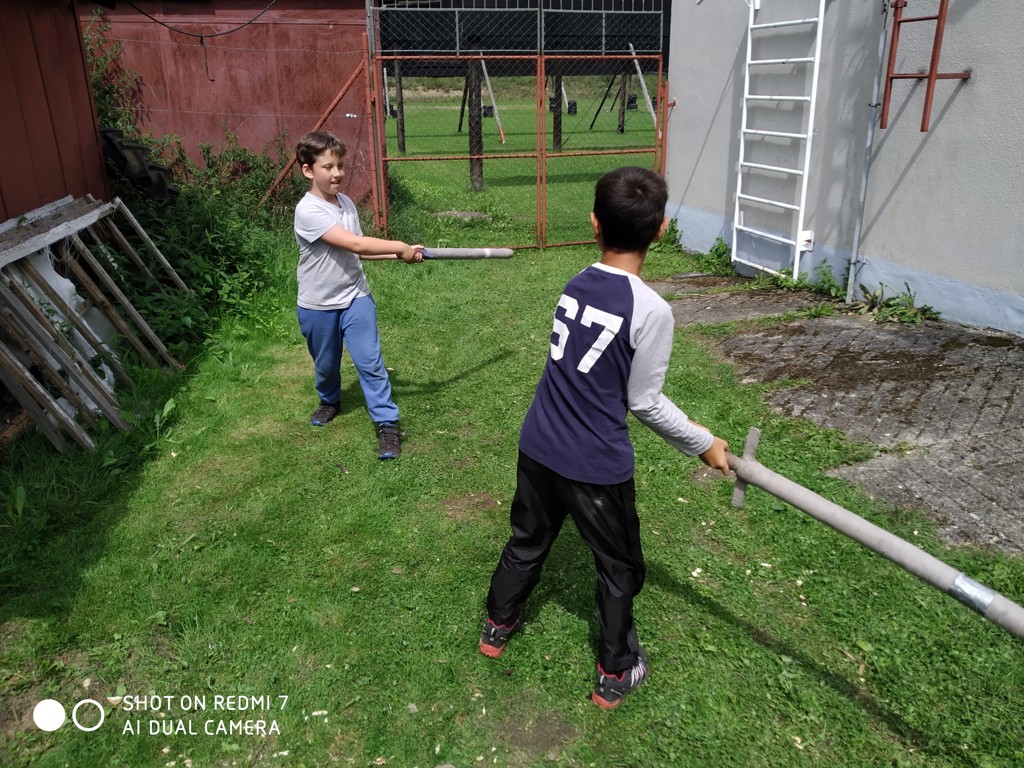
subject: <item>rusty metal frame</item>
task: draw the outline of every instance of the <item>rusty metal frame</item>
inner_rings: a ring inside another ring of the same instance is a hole
[[[931,15],[903,18],[902,11],[908,4],[907,0],[893,0],[890,6],[894,9],[893,23],[880,125],[882,129],[887,128],[893,81],[899,79],[927,80],[924,109],[920,131],[925,133],[929,130],[936,80],[969,79],[971,72],[967,70],[943,74],[938,71],[942,42],[944,35],[949,0],[940,0],[939,12]],[[930,63],[928,73],[895,73],[895,67],[900,31],[903,24],[922,21],[936,21],[936,26]]]
[[[635,61],[640,60],[657,60],[658,114],[654,145],[646,147],[556,153],[558,158],[609,155],[651,155],[654,170],[664,174],[669,108],[667,83],[664,77],[664,54],[541,55],[533,54],[371,54],[367,50],[369,65],[367,90],[379,93],[380,82],[376,74],[387,61],[399,62],[412,60],[453,61],[519,60],[536,62],[536,122],[534,152],[463,154],[398,157],[387,156],[382,114],[384,99],[371,94],[367,96],[376,146],[375,171],[375,224],[386,232],[387,214],[387,167],[388,163],[486,159],[492,160],[536,158],[536,219],[535,224],[536,242],[510,245],[514,248],[540,248],[594,243],[593,239],[579,241],[547,242],[547,183],[548,153],[546,140],[547,130],[546,62],[561,60],[578,62],[582,59]]]

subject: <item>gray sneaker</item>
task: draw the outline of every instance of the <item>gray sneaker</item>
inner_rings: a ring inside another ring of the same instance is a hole
[[[378,458],[382,460],[397,459],[401,453],[401,449],[400,442],[402,434],[398,424],[385,423],[377,426],[377,434],[379,443]]]
[[[638,651],[637,661],[632,667],[616,675],[607,674],[598,663],[596,683],[591,698],[599,706],[606,709],[611,709],[619,705],[626,695],[644,682],[648,675],[649,669],[648,659],[645,651],[641,646]]]

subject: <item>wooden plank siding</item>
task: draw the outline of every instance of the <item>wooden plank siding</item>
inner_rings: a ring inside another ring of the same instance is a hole
[[[89,83],[77,11],[70,0],[8,0],[0,4],[0,108],[4,113],[0,123],[0,221],[14,218],[67,195],[109,197],[101,145]]]
[[[296,139],[316,124],[351,74],[364,64],[363,36],[367,26],[365,0],[280,0],[268,11],[266,0],[196,0],[192,2],[135,1],[133,7],[121,2],[104,12],[111,28],[107,39],[122,46],[121,64],[141,74],[144,94],[141,127],[146,134],[178,136],[189,159],[202,164],[202,145],[223,149],[235,136],[239,145],[257,152],[267,151],[277,161],[277,142],[284,136],[281,164],[290,159]],[[374,150],[371,122],[367,116],[367,81],[363,76],[338,104],[322,128],[336,133],[347,146],[349,164],[345,191],[359,203],[369,195],[374,176]],[[84,26],[96,4],[79,5],[80,21]]]

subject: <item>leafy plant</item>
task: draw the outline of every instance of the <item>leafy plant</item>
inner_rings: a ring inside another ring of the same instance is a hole
[[[821,262],[815,268],[815,276],[813,280],[809,278],[807,274],[802,272],[799,276],[794,277],[791,270],[782,270],[779,274],[759,273],[754,282],[754,288],[777,288],[790,291],[802,291],[809,290],[826,296],[831,299],[840,299],[844,297],[845,291],[840,283],[833,274],[831,265],[826,262]]]
[[[813,289],[817,292],[825,295],[832,299],[841,299],[845,297],[845,289],[839,280],[833,274],[832,267],[829,263],[822,261],[816,266],[815,271],[816,278],[812,285]]]
[[[100,126],[121,128],[129,138],[138,138],[141,134],[138,126],[144,111],[142,100],[142,78],[140,73],[123,65],[121,61],[122,47],[118,42],[110,42],[107,37],[111,27],[103,9],[95,9],[83,29],[83,39],[94,100]]]
[[[676,219],[671,219],[668,226],[661,239],[654,242],[650,245],[649,253],[654,253],[677,252],[681,250],[681,234],[678,228]]]
[[[876,322],[893,322],[919,324],[924,320],[938,320],[941,316],[939,312],[927,305],[917,306],[915,294],[910,290],[909,284],[905,283],[905,291],[892,296],[885,296],[886,285],[882,284],[872,292],[862,283],[859,287],[865,299],[853,303],[853,308],[860,314],[871,314]]]
[[[699,261],[701,270],[707,272],[717,275],[730,275],[734,272],[731,261],[731,247],[720,237],[718,237],[708,253],[700,256]]]

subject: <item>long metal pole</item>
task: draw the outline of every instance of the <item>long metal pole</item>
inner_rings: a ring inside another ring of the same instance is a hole
[[[859,276],[860,266],[864,261],[860,254],[862,231],[866,202],[876,123],[880,106],[879,98],[885,63],[886,21],[888,16],[887,3],[883,0],[882,5],[882,22],[879,38],[876,72],[870,106],[870,114],[867,132],[857,214],[853,239],[852,254],[847,277],[846,304],[853,301],[855,287]]]
[[[886,531],[811,491],[766,468],[753,458],[760,435],[759,430],[751,428],[742,458],[728,454],[728,464],[738,479],[733,498],[734,507],[741,505],[746,485],[753,485],[794,506],[895,563],[927,583],[950,595],[1019,638],[1024,639],[1024,608],[984,585],[972,579],[905,540]]]
[[[646,106],[656,129],[658,126],[658,121],[644,77],[643,73],[638,60],[635,57],[633,60],[644,98]],[[630,52],[635,56],[635,49],[632,43],[629,43]]]
[[[933,49],[927,80],[924,108],[920,132],[928,132],[930,119],[939,64],[940,55],[945,26],[949,0],[940,0],[940,6],[936,23],[936,29],[934,34]]]
[[[481,64],[482,72],[491,103],[493,112],[501,143],[505,145],[506,141],[501,122],[499,113],[491,83],[486,66],[486,62],[481,57]]]

